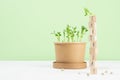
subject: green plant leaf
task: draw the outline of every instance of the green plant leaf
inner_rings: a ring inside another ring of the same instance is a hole
[[[88,30],[85,26],[81,26],[81,28],[80,29],[75,26],[76,27],[72,27],[69,25],[67,25],[65,29],[64,28],[63,32],[55,32],[55,31],[51,34],[54,34],[55,38],[56,36],[57,41],[61,42],[59,41],[64,42],[65,42],[65,40],[68,42],[72,41],[73,42],[77,41],[77,42],[82,40],[82,39],[84,35]],[[61,39],[62,38],[64,39]]]
[[[87,8],[84,8],[84,16],[88,16],[93,15]]]

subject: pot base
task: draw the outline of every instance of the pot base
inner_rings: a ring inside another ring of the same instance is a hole
[[[87,67],[86,62],[53,62],[53,67],[59,69],[83,69]]]

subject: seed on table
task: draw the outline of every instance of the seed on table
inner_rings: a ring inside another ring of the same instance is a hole
[[[101,75],[104,75],[104,73],[101,73]]]
[[[110,72],[110,74],[113,74],[113,72]]]
[[[85,75],[89,76],[91,74],[88,73]]]
[[[107,69],[105,72],[106,73],[108,73]]]
[[[80,72],[77,73],[80,75]]]

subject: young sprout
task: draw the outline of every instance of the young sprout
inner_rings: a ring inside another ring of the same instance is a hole
[[[59,43],[60,41],[61,33],[59,32],[56,33],[55,31],[52,33],[50,34],[54,34],[54,35],[58,41]]]
[[[84,14],[85,12],[84,16],[88,16],[93,15],[87,8],[84,8]]]
[[[66,32],[64,28],[63,33],[63,42],[65,42]]]
[[[81,26],[81,30],[80,41],[81,41],[84,35],[88,30],[85,26]]]
[[[66,38],[67,36],[67,41],[70,42],[70,38],[71,32],[70,25],[67,25],[66,30],[67,35]]]
[[[80,31],[77,31],[76,35],[77,37],[77,41],[79,41]]]
[[[64,30],[63,31],[61,35],[61,32],[55,32],[55,31],[51,34],[55,34],[54,35],[59,43],[61,41],[61,37],[62,39],[63,37],[62,42],[66,42],[67,39],[67,42],[71,42],[69,41],[73,42],[77,41],[77,42],[82,40],[83,37],[86,32],[88,31],[86,27],[82,26],[81,27],[80,31],[79,29],[78,31],[77,27],[72,27],[69,25],[68,24]]]
[[[77,32],[76,29],[76,27],[73,27],[71,30],[71,41],[74,42],[76,40],[74,40],[76,32]]]
[[[60,43],[60,41],[61,33],[59,32],[57,32],[56,35],[57,38]]]

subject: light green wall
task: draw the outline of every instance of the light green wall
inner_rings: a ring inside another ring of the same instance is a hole
[[[97,27],[98,45],[99,49],[98,58],[100,60],[120,60],[120,46],[119,48],[120,42],[120,0],[0,0],[0,60],[49,60],[54,59],[54,47],[53,43],[54,39],[53,38],[50,34],[53,30],[62,30],[66,25],[67,24],[80,26],[81,25],[85,25],[87,26],[88,21],[88,17],[84,17],[83,14],[82,9],[85,7],[89,8],[90,10],[96,14],[97,18]],[[90,57],[88,55],[88,51],[89,47],[87,45],[86,58]]]

